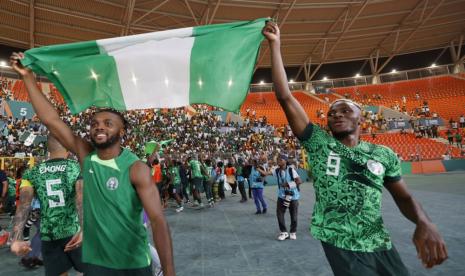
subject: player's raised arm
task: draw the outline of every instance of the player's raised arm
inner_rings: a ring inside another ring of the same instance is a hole
[[[74,153],[82,160],[92,149],[91,145],[86,141],[72,133],[71,129],[61,120],[58,113],[50,102],[46,98],[44,94],[39,90],[36,84],[36,79],[31,70],[21,65],[20,60],[24,58],[24,53],[13,53],[10,57],[10,63],[12,67],[23,79],[27,89],[28,94],[34,109],[41,122],[45,125],[54,137],[56,137],[61,144],[70,151]]]
[[[280,48],[280,30],[276,23],[269,21],[263,29],[263,34],[266,38],[268,40],[271,52],[272,74],[272,78],[276,96],[286,115],[292,130],[297,137],[301,137],[305,129],[309,123],[309,119],[303,108],[298,101],[294,98],[289,89],[288,82],[282,59]]]

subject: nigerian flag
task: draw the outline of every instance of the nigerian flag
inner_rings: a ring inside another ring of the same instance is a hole
[[[41,47],[27,50],[21,64],[29,67],[35,72],[46,76],[53,82],[65,99],[72,113],[78,113],[90,106],[109,107],[121,110],[127,110],[151,108],[172,108],[198,103],[204,103],[223,108],[230,111],[237,111],[245,98],[250,84],[260,45],[263,39],[261,32],[267,19],[212,25],[208,25],[92,41]]]

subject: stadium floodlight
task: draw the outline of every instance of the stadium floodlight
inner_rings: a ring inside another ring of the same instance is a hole
[[[398,70],[394,69],[390,72],[393,73],[397,73],[397,71]]]
[[[433,64],[429,67],[434,68],[438,66],[434,63],[431,63]]]
[[[360,74],[358,72],[355,76],[356,78],[360,77]]]
[[[322,80],[325,81],[329,80],[328,79],[325,75]]]
[[[259,83],[260,85],[264,85],[264,81],[262,79]]]
[[[6,61],[2,60],[0,62],[0,67],[8,67]]]
[[[290,78],[289,83],[294,83],[294,81],[295,80],[291,79]]]

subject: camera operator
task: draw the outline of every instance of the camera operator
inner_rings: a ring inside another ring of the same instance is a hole
[[[277,168],[267,173],[277,178],[278,186],[278,198],[276,211],[280,232],[278,240],[282,241],[289,238],[296,241],[296,238],[298,208],[300,195],[299,190],[299,186],[302,182],[296,170],[288,164],[288,157],[285,155],[280,155],[278,162],[278,168]],[[289,209],[291,221],[290,233],[287,232],[284,215],[288,207]]]
[[[255,158],[252,162],[251,172],[249,177],[254,201],[256,206],[256,215],[262,214],[266,214],[267,210],[267,205],[263,196],[264,182],[265,176],[267,172],[265,171],[263,167],[259,166],[258,161]]]

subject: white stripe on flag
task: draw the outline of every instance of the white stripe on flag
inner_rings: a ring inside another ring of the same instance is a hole
[[[109,54],[114,51],[116,51],[135,44],[143,43],[149,41],[160,41],[169,38],[177,37],[178,38],[188,37],[192,35],[193,30],[192,26],[187,28],[185,28],[156,32],[127,36],[112,38],[98,40],[96,41],[99,47],[105,52]]]
[[[123,97],[127,109],[135,109],[159,107],[165,107],[170,108],[184,106],[189,104],[190,68],[190,62],[191,52],[194,42],[194,37],[188,37],[184,38],[177,38],[167,39],[160,41],[151,41],[124,48],[120,50],[109,53],[115,59]]]

